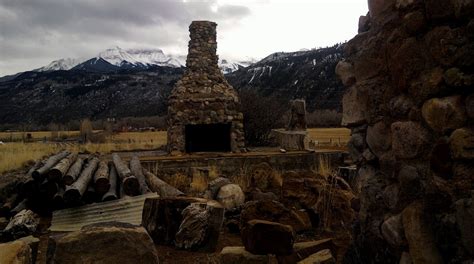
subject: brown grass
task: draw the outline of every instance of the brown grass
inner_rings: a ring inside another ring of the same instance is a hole
[[[29,161],[33,160],[37,160],[41,158],[46,155],[54,153],[61,149],[57,146],[52,144],[36,143],[27,143],[29,144],[13,142],[4,145],[0,145],[0,173],[11,170],[19,168],[25,165]]]
[[[350,130],[345,128],[312,128],[307,130],[311,139],[317,142],[316,148],[322,148],[333,149],[344,150],[350,138]]]

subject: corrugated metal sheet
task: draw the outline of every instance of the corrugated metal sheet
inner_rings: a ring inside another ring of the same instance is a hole
[[[97,223],[113,221],[118,221],[137,225],[141,225],[142,213],[145,199],[148,198],[159,197],[157,193],[148,193],[148,194],[111,201],[110,201],[61,210],[53,212],[53,215],[50,230],[53,231],[73,231],[80,230],[83,226]]]

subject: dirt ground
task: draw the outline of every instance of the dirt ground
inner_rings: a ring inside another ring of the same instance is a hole
[[[241,238],[239,234],[230,234],[225,228],[221,231],[216,252],[212,253],[201,252],[182,250],[174,248],[175,247],[156,245],[161,264],[178,264],[185,263],[208,264],[220,263],[219,260],[219,254],[224,247],[231,246],[242,246]],[[335,257],[337,259],[337,263],[341,263],[343,256],[350,244],[350,237],[347,232],[321,232],[314,230],[301,234],[297,235],[295,242],[300,242],[324,239],[334,237],[334,243],[338,251]],[[275,264],[277,263],[275,258]]]

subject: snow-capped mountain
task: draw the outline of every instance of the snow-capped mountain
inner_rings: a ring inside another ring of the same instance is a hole
[[[95,57],[87,59],[71,59],[71,58],[56,60],[47,65],[34,71],[45,71],[68,70],[72,69],[77,70],[86,70],[95,71],[99,69],[102,71],[107,71],[123,69],[145,69],[154,66],[170,67],[174,68],[185,67],[186,61],[186,56],[178,55],[167,55],[160,49],[123,49],[119,47],[114,47],[101,52]],[[241,62],[223,59],[219,61],[219,66],[224,74],[230,73],[237,70],[248,66],[257,60],[250,59]]]
[[[85,59],[63,58],[65,59],[61,59],[53,61],[49,64],[40,68],[35,70],[36,71],[41,71],[39,72],[48,71],[65,70],[69,70],[76,66],[77,65],[85,61]]]

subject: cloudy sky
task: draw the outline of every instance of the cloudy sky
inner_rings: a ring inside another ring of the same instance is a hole
[[[367,14],[367,0],[169,0],[0,0],[0,76],[41,67],[56,59],[68,57],[93,57],[101,51],[111,47],[118,46],[122,48],[161,48],[167,54],[186,54],[189,35],[188,26],[192,20],[211,20],[218,23],[218,53],[221,58],[237,59],[254,58],[260,59],[276,51],[291,51],[328,46],[351,39],[356,34],[359,15]]]

